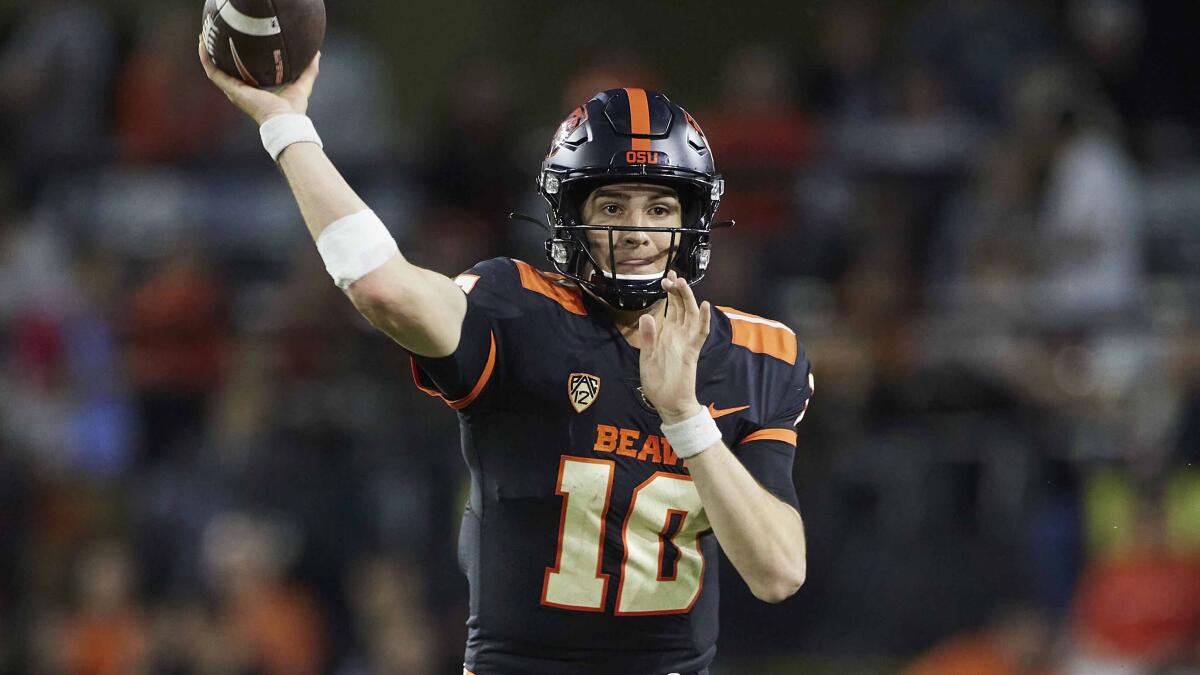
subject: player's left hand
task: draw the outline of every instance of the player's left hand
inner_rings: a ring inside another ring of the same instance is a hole
[[[700,407],[696,395],[696,373],[699,354],[709,333],[711,316],[710,304],[706,301],[698,305],[690,285],[671,270],[661,284],[668,294],[667,311],[661,322],[649,314],[640,317],[638,327],[640,346],[640,376],[643,393],[655,407],[665,424],[677,422],[695,415]]]

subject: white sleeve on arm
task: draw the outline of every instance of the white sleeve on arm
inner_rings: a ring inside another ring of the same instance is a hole
[[[316,246],[328,272],[338,287],[344,289],[381,266],[400,252],[398,246],[386,227],[373,211],[365,210],[339,219],[326,227],[317,238]]]

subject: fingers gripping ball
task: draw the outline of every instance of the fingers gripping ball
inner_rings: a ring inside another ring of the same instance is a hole
[[[323,0],[207,0],[204,7],[202,36],[205,49],[222,71],[255,87],[276,87],[296,80],[314,57],[324,40],[326,20]]]

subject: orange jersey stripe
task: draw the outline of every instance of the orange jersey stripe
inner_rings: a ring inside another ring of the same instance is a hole
[[[767,429],[761,429],[750,434],[739,441],[739,444],[760,440],[773,440],[782,441],[793,446],[797,445],[797,434],[794,430],[775,428],[769,428]]]
[[[413,377],[417,387],[428,395],[442,399],[448,406],[455,410],[460,410],[470,405],[482,391],[490,379],[494,369],[496,357],[496,345],[494,333],[490,335],[490,345],[489,354],[482,373],[472,390],[464,397],[454,400],[446,399],[442,393],[436,390],[422,385],[418,375],[418,367],[414,358],[412,361]]]
[[[732,343],[746,348],[754,352],[768,355],[794,365],[797,357],[797,342],[794,333],[781,323],[721,306],[717,307],[730,319],[732,334]]]
[[[651,134],[648,100],[645,90],[641,88],[626,88],[630,110],[631,132],[636,135],[647,135]],[[631,150],[651,150],[650,138],[632,138]]]
[[[561,283],[567,278],[560,275],[543,272],[522,261],[514,260],[518,269],[522,286],[526,289],[540,294],[555,301],[567,311],[585,317],[587,313],[580,290],[572,283]]]

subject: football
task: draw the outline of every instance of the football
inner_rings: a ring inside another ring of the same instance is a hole
[[[295,81],[314,57],[321,45],[325,35],[326,15],[323,0],[207,0],[204,7],[202,34],[205,48],[218,68],[252,86],[263,88],[277,87]]]

